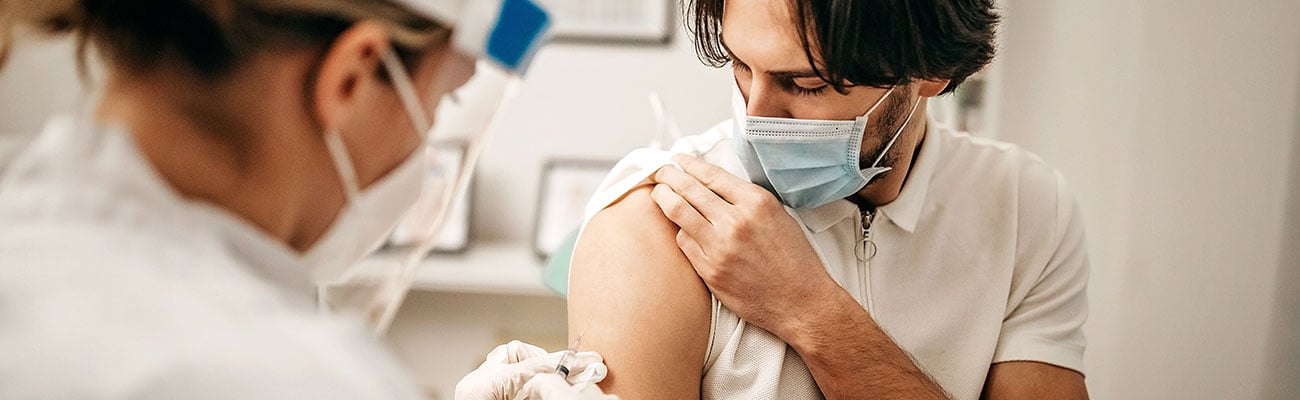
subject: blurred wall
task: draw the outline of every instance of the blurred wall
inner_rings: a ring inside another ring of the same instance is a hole
[[[19,43],[7,64],[0,72],[0,166],[30,138],[35,135],[52,112],[71,111],[79,102],[82,87],[72,55],[74,45],[70,40],[31,42]]]
[[[51,112],[71,110],[78,103],[82,87],[72,55],[74,48],[72,40],[47,40],[39,41],[20,42],[0,75],[0,137],[30,136],[37,132]]]
[[[531,240],[540,174],[546,159],[558,157],[616,161],[633,149],[650,143],[656,125],[648,98],[649,91],[657,91],[662,97],[667,112],[674,117],[686,134],[698,133],[728,118],[730,101],[729,71],[705,67],[695,56],[693,48],[684,32],[679,32],[673,45],[658,47],[629,47],[563,44],[548,47],[539,54],[529,73],[527,85],[520,95],[519,106],[509,110],[502,128],[484,154],[478,174],[478,200],[473,217],[476,237],[482,240],[516,242]]]
[[[1296,307],[1296,293],[1280,290],[1294,284],[1279,277],[1295,275],[1297,241],[1284,215],[1300,206],[1286,181],[1296,174],[1297,113],[1300,108],[1300,2],[1289,0],[1226,1],[1008,0],[1002,59],[1005,69],[1000,138],[1028,146],[1063,171],[1082,204],[1088,228],[1093,266],[1091,289],[1092,314],[1089,322],[1088,381],[1095,398],[1167,398],[1190,399],[1262,398],[1267,387],[1281,379],[1292,383],[1287,392],[1274,392],[1267,398],[1297,398],[1294,349],[1287,355],[1280,344],[1294,348],[1295,329]],[[1265,366],[1290,364],[1289,372]]]
[[[1269,361],[1266,366],[1265,398],[1275,399],[1300,398],[1300,110],[1294,115],[1297,121],[1292,150],[1287,211],[1281,243],[1283,251],[1276,280],[1278,285],[1273,323],[1269,343]],[[1296,54],[1300,58],[1300,48]]]

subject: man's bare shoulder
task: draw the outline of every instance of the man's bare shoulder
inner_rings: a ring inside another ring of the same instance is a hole
[[[710,299],[706,288],[676,244],[677,228],[660,211],[649,195],[650,187],[645,186],[632,191],[592,218],[578,242],[571,267],[569,302],[569,327],[571,337],[584,332],[583,349],[601,352],[610,370],[609,378],[600,385],[608,392],[618,394],[626,399],[645,398],[687,398],[698,396],[700,379],[707,345],[711,314]]]

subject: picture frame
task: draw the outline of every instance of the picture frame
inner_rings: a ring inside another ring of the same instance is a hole
[[[553,42],[661,45],[670,43],[675,29],[678,11],[678,2],[674,0],[539,0],[546,6],[553,16]]]
[[[582,225],[586,206],[606,177],[615,165],[617,161],[582,159],[552,159],[545,164],[540,182],[534,228],[533,243],[534,251],[540,259],[544,260],[563,243],[568,236]]]
[[[461,140],[434,144],[426,150],[434,152],[433,156],[428,158],[425,173],[424,191],[414,207],[408,212],[394,229],[386,243],[390,246],[402,246],[411,245],[431,229],[434,222],[437,201],[436,194],[446,189],[443,184],[448,176],[457,172],[467,152],[467,144]],[[433,247],[430,251],[434,253],[453,254],[462,253],[468,249],[471,236],[473,195],[475,183],[473,174],[466,189],[454,199],[446,225],[436,239]]]

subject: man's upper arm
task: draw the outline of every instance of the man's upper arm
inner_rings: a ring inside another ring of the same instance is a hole
[[[588,224],[576,247],[571,267],[568,313],[570,339],[585,331],[581,350],[600,352],[609,368],[609,376],[600,386],[607,392],[627,399],[650,398],[697,398],[709,339],[711,311],[708,291],[676,243],[677,227],[668,220],[649,196],[650,186],[635,190],[596,215]]]
[[[989,400],[1023,400],[1046,399],[1079,400],[1089,399],[1083,377],[1079,372],[1051,365],[1035,362],[1007,362],[992,365],[981,398]]]

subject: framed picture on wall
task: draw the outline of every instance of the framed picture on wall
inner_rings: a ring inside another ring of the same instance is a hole
[[[538,256],[545,259],[564,242],[569,235],[579,228],[583,220],[586,205],[615,164],[614,161],[558,159],[549,161],[544,168],[539,192],[534,237],[534,249]]]
[[[436,210],[441,209],[439,204],[453,177],[458,174],[466,153],[466,146],[464,142],[450,142],[435,145],[427,150],[434,152],[432,156],[427,158],[428,163],[425,172],[424,189],[416,203],[394,230],[388,242],[392,246],[405,246],[414,244],[435,229]],[[470,235],[473,180],[472,174],[469,184],[464,191],[454,198],[447,221],[441,232],[437,234],[432,252],[440,253],[455,253],[462,252],[468,247]]]
[[[540,0],[552,14],[553,18],[552,30],[557,41],[662,44],[670,43],[675,24],[675,16],[677,12],[677,0]]]

